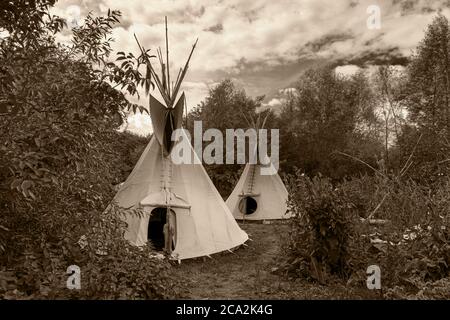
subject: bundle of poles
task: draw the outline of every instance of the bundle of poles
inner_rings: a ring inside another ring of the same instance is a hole
[[[141,45],[135,33],[134,37],[138,45],[147,68],[146,73],[147,84],[146,87],[146,94],[148,94],[151,81],[153,79],[161,95],[167,106],[167,107],[172,108],[180,88],[182,82],[187,72],[188,66],[194,50],[198,41],[198,37],[193,45],[187,60],[183,68],[180,68],[175,82],[170,83],[169,54],[168,30],[167,23],[167,17],[165,17],[166,61],[164,61],[161,48],[158,48],[157,52],[161,68],[161,77],[159,77],[151,63],[150,59],[147,57],[145,49]]]

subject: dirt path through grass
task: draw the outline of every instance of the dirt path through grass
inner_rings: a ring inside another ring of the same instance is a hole
[[[208,258],[191,259],[183,262],[174,268],[175,275],[182,279],[187,288],[181,295],[181,299],[364,299],[377,297],[368,295],[367,290],[361,292],[349,291],[344,284],[332,283],[324,286],[301,279],[290,279],[284,276],[272,272],[273,268],[276,268],[281,254],[282,237],[287,235],[289,229],[288,225],[279,223],[271,224],[249,223],[239,224],[249,235],[253,241],[248,241],[246,246],[242,246],[232,253],[227,252],[214,255],[212,259]]]
[[[284,280],[270,271],[276,267],[276,261],[281,242],[280,234],[286,234],[288,226],[284,224],[256,224],[256,223],[240,223],[241,228],[245,230],[253,241],[248,241],[246,246],[242,246],[232,253],[228,252],[214,255],[212,259],[208,258],[203,258],[185,261],[176,268],[176,272],[188,282],[189,289],[183,293],[183,298],[192,299],[247,299],[276,298],[272,295],[276,290],[279,296],[282,285],[285,286]]]

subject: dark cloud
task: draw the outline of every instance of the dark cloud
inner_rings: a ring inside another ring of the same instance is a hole
[[[215,33],[221,33],[223,30],[223,25],[219,23],[220,24],[217,24],[206,29],[203,30],[206,31],[207,31]]]
[[[388,49],[381,49],[366,51],[361,52],[356,55],[336,60],[336,65],[356,65],[362,67],[373,65],[400,65],[404,66],[408,64],[409,58],[405,56],[400,53],[399,48],[390,48]]]
[[[317,0],[306,1],[294,0],[261,0],[257,1],[237,0],[214,1],[206,0],[126,0],[60,0],[57,5],[63,15],[69,5],[80,5],[82,16],[91,11],[96,15],[103,13],[109,8],[122,10],[121,28],[116,28],[114,34],[115,39],[114,50],[133,51],[137,48],[132,36],[134,32],[149,46],[156,47],[163,44],[164,16],[168,16],[171,47],[171,61],[178,64],[183,63],[186,55],[184,48],[198,36],[200,40],[190,66],[187,81],[197,84],[212,83],[231,77],[243,85],[251,96],[266,95],[266,102],[275,105],[278,89],[288,87],[308,68],[325,64],[366,66],[384,64],[406,65],[411,51],[423,37],[423,33],[435,14],[441,10],[442,14],[450,17],[449,0],[387,0],[383,1],[361,0],[341,0],[337,1]],[[369,5],[379,5],[381,12],[381,29],[373,30],[367,28],[366,20],[368,16],[366,10]],[[188,95],[201,97],[205,90],[190,85]]]
[[[328,34],[317,39],[313,41],[306,43],[305,47],[303,48],[307,50],[307,51],[318,52],[328,48],[330,46],[334,43],[339,42],[346,41],[352,39],[354,36],[349,33],[331,33],[333,34]]]
[[[419,12],[426,14],[439,11],[446,7],[450,7],[450,0],[439,1],[435,1],[413,0],[394,0],[392,5],[397,5],[400,9],[401,16],[405,16],[410,14],[414,14]]]

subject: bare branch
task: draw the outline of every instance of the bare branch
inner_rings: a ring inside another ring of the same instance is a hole
[[[334,153],[340,154],[346,156],[355,160],[365,165],[371,169],[375,172],[384,177],[387,178],[387,176],[367,163],[360,159],[345,153],[340,151],[335,151]]]

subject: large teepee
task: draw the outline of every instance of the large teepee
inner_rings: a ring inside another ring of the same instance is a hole
[[[259,162],[255,164],[247,163],[241,176],[236,186],[226,201],[226,203],[235,218],[241,220],[261,220],[282,219],[291,218],[287,208],[288,192],[280,177],[266,155],[265,154],[264,165]],[[264,127],[265,119],[260,127],[258,117],[258,122],[249,123],[257,130]],[[267,169],[272,168],[263,173],[271,172],[274,174],[261,174],[264,167]],[[258,149],[253,152],[257,153]]]
[[[208,255],[227,250],[242,244],[248,239],[247,234],[241,230],[198,159],[192,164],[175,164],[170,157],[174,144],[171,140],[172,132],[181,127],[184,102],[184,92],[175,103],[177,93],[186,72],[190,58],[195,47],[194,43],[191,53],[172,90],[165,84],[169,82],[168,57],[165,64],[159,54],[163,73],[162,82],[147,59],[147,67],[165,102],[165,106],[151,95],[149,104],[154,133],[132,172],[123,184],[114,199],[121,208],[141,208],[144,214],[125,214],[125,221],[129,224],[124,237],[136,245],[143,245],[150,241],[157,247],[164,248],[176,259],[184,259]],[[189,142],[192,160],[196,155]]]

